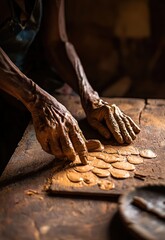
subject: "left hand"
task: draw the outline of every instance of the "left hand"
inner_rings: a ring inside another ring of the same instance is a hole
[[[121,144],[125,142],[130,143],[136,138],[136,134],[140,132],[140,129],[134,121],[128,116],[124,113],[114,104],[110,105],[106,102],[100,99],[96,105],[96,102],[90,110],[86,111],[87,119],[90,125],[95,129],[104,137],[108,140],[111,136],[111,134],[114,136],[117,141]]]
[[[86,140],[79,126],[77,121],[66,108],[53,97],[44,91],[38,91],[34,101],[29,103],[28,108],[32,115],[33,123],[37,138],[44,151],[45,151],[53,155],[58,159],[62,159],[66,158],[72,161],[74,161],[78,155],[82,164],[88,164],[87,159],[88,151],[96,151],[104,149],[99,141],[94,139]]]

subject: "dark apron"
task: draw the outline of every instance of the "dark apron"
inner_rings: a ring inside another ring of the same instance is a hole
[[[15,4],[13,0],[6,0],[9,2],[9,6],[11,10],[11,19],[8,20],[0,30],[0,45],[10,58],[21,71],[24,71],[26,60],[27,55],[29,48],[31,45],[40,27],[41,17],[42,5],[40,0],[35,0],[33,8],[29,18],[25,24],[23,26],[20,22],[15,10],[16,6],[16,2]]]
[[[35,37],[39,30],[41,21],[42,9],[42,0],[35,0],[33,9],[29,18],[29,19],[23,27],[19,21],[19,19],[15,11],[15,3],[11,0],[7,0],[10,5],[12,16],[10,20],[5,24],[3,28],[0,29],[0,45],[10,58],[17,67],[29,77],[39,85],[51,94],[56,89],[62,87],[64,83],[60,77],[59,77],[54,68],[52,69],[45,60],[42,53],[43,51],[41,41],[34,41]]]

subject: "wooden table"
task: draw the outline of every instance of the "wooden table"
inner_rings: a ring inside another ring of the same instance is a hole
[[[90,196],[86,197],[74,196],[49,196],[44,190],[44,184],[49,176],[54,164],[54,157],[44,152],[36,140],[33,125],[30,123],[25,132],[7,167],[0,180],[1,191],[0,196],[0,239],[24,239],[29,240],[33,239],[37,240],[42,239],[64,239],[71,240],[75,239],[98,240],[107,240],[132,239],[123,225],[118,212],[118,200],[110,197],[105,198],[101,197],[94,198]],[[149,148],[157,153],[157,158],[153,160],[148,160],[147,167],[143,169],[146,177],[143,181],[139,179],[130,180],[130,186],[122,186],[126,189],[132,186],[137,186],[148,183],[165,183],[165,100],[121,99],[105,99],[110,103],[116,103],[123,110],[131,116],[141,127],[141,132],[133,144],[133,146],[140,148]],[[96,137],[94,131],[90,130],[84,118],[84,113],[81,107],[78,96],[58,96],[59,100],[67,107],[78,120],[87,138],[90,137]]]

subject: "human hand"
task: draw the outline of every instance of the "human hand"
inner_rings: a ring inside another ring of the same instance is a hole
[[[49,95],[47,97],[43,96],[37,100],[31,109],[32,116],[37,138],[43,149],[47,152],[54,155],[57,158],[62,159],[66,158],[72,161],[76,160],[76,155],[78,155],[80,159],[83,164],[87,164],[87,157],[88,151],[94,150],[102,148],[101,143],[97,140],[86,140],[81,130],[80,129],[76,120],[67,109],[54,98]]]
[[[86,110],[87,119],[90,125],[95,129],[104,137],[108,140],[111,136],[111,134],[114,136],[117,141],[121,144],[125,142],[130,143],[136,138],[136,134],[140,132],[140,129],[133,120],[119,109],[120,108],[115,105],[116,104],[110,105],[106,102],[100,99],[99,100],[99,101],[93,105],[93,108],[87,111]]]

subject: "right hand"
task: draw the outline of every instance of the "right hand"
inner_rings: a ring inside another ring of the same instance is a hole
[[[34,105],[31,105],[31,112],[34,126],[36,133],[37,138],[43,149],[47,152],[54,155],[56,158],[61,159],[66,158],[74,162],[77,154],[83,164],[87,164],[87,157],[88,151],[98,149],[102,147],[101,143],[97,140],[91,140],[87,141],[78,125],[77,121],[65,107],[61,104],[53,97],[49,95],[38,97]]]
[[[140,131],[140,129],[134,121],[127,115],[123,112],[114,104],[111,105],[101,99],[98,99],[98,101],[94,102],[91,108],[86,111],[87,118],[90,125],[95,129],[104,137],[107,139],[110,139],[112,133],[113,137],[114,136],[118,143],[122,144],[125,143],[129,144],[135,140],[136,136]]]

